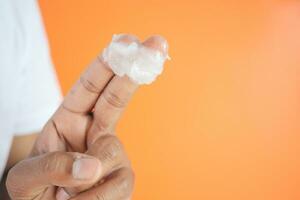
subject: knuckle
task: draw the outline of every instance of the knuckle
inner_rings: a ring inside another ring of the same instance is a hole
[[[106,140],[106,143],[117,149],[122,149],[122,144],[118,138],[116,136],[112,135],[106,135],[105,137],[104,135],[104,140]]]
[[[134,175],[132,169],[128,168],[121,168],[115,172],[111,175],[109,181],[107,182],[107,186],[108,190],[100,190],[96,193],[95,198],[95,200],[99,200],[118,199],[126,199],[130,197],[133,191],[134,183]]]
[[[103,193],[97,193],[96,195],[96,199],[94,200],[107,200],[106,195]]]
[[[104,162],[110,162],[114,160],[117,156],[119,154],[119,150],[112,145],[108,145],[110,146],[107,146],[105,150],[103,151],[102,156]]]
[[[114,159],[116,157],[122,153],[122,147],[121,143],[116,137],[112,136],[108,137],[106,137],[107,142],[104,153],[105,154],[107,159],[110,160]]]
[[[119,170],[118,178],[113,181],[112,183],[114,190],[120,194],[121,194],[125,195],[122,197],[128,197],[132,193],[134,184],[134,176],[132,170],[128,168],[123,168]]]
[[[118,108],[124,108],[126,105],[126,99],[120,97],[120,95],[119,95],[114,91],[110,89],[106,89],[103,94],[103,97],[106,102],[113,107]]]
[[[98,147],[104,147],[104,149],[112,150],[117,151],[122,151],[123,147],[122,143],[120,141],[116,136],[110,134],[106,134],[108,135],[105,135],[99,138],[96,142]]]
[[[123,160],[123,155],[125,154],[123,150],[123,146],[117,137],[112,135],[106,135],[104,136],[103,136],[96,141],[97,154],[99,155],[99,159],[106,165],[111,167],[115,165],[121,160]]]

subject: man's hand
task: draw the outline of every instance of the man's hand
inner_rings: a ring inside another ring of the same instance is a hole
[[[123,77],[115,76],[109,67],[102,61],[102,56],[98,56],[90,65],[70,91],[57,111],[44,128],[37,141],[32,155],[34,156],[53,151],[62,151],[85,152],[94,141],[101,136],[107,134],[113,134],[117,122],[121,114],[138,85],[134,83],[127,77]],[[119,39],[130,44],[133,41],[137,40],[134,36],[128,35],[124,35]]]
[[[127,77],[116,77],[103,61],[101,55],[93,61],[85,72],[66,97],[64,101],[57,111],[45,126],[42,132],[36,142],[30,158],[18,163],[9,173],[7,181],[8,190],[13,200],[20,199],[55,199],[56,194],[59,199],[67,199],[69,195],[74,199],[93,199],[116,200],[129,198],[132,191],[133,177],[133,173],[130,167],[129,162],[120,143],[116,137],[112,136],[117,122],[121,114],[138,85],[133,82]],[[166,49],[166,42],[162,37],[154,36],[146,40],[143,44],[148,47],[157,49],[165,53]],[[131,35],[123,35],[119,41],[130,43],[138,39]]]
[[[7,187],[11,197],[13,200],[22,199],[43,199],[47,200],[56,199],[69,199],[70,196],[66,193],[64,189],[60,188],[59,192],[56,191],[57,186],[73,188],[86,186],[85,187],[95,186],[93,188],[76,196],[72,199],[76,200],[97,199],[110,200],[125,199],[129,198],[133,189],[134,176],[128,160],[120,141],[114,135],[106,135],[98,139],[91,147],[88,152],[91,156],[85,154],[66,152],[54,152],[48,153],[21,161],[9,172],[7,180]]]

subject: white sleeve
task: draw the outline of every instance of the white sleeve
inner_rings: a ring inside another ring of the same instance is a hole
[[[58,83],[52,63],[49,53],[48,44],[46,36],[39,11],[39,8],[36,1],[26,1],[22,4],[27,8],[22,7],[22,11],[26,10],[25,13],[21,11],[22,15],[22,29],[24,37],[24,50],[18,77],[19,77],[16,95],[17,103],[17,107],[14,113],[15,116],[14,133],[20,135],[40,131],[41,129],[57,108],[61,100],[61,95]]]

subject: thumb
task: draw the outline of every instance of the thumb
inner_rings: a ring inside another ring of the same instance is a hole
[[[9,171],[6,183],[8,192],[12,199],[31,199],[42,193],[48,186],[70,187],[74,187],[95,182],[101,174],[101,163],[97,158],[83,154],[78,153],[60,152],[52,152],[24,160],[20,162]]]

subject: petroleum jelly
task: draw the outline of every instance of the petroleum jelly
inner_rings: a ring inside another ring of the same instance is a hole
[[[108,47],[104,49],[102,56],[104,60],[116,75],[121,76],[127,75],[130,79],[138,84],[149,84],[153,82],[156,78],[156,77],[162,73],[164,63],[169,57],[167,52],[160,52],[159,50],[151,49],[137,42],[127,43],[118,41],[120,35],[114,35]]]

